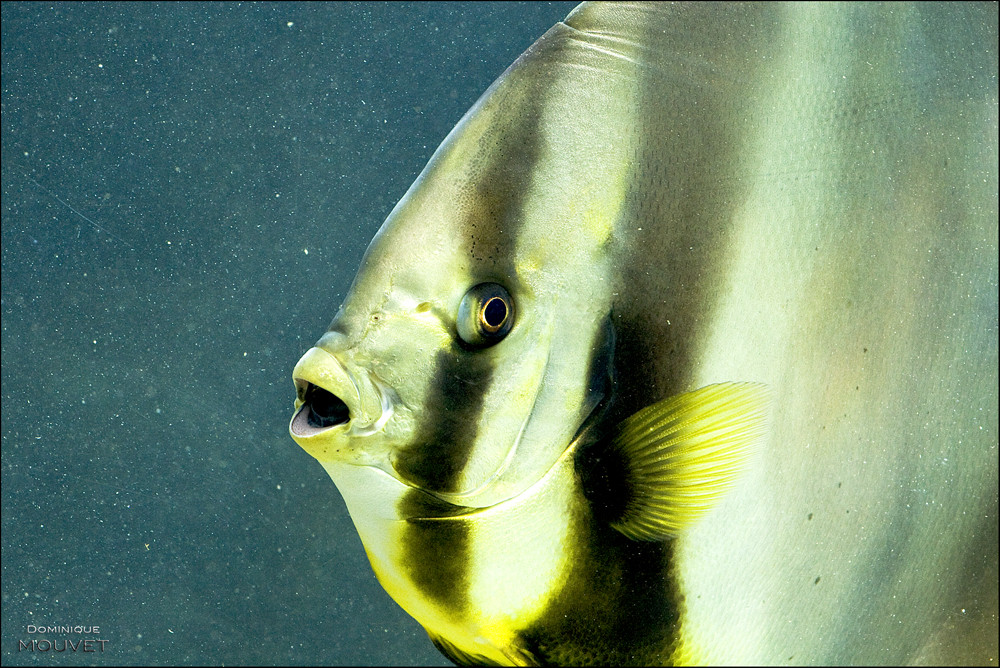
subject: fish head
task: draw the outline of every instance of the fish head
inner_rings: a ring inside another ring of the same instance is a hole
[[[395,481],[400,493],[413,488],[460,508],[485,508],[520,494],[548,471],[609,393],[613,342],[609,316],[604,227],[586,222],[607,219],[599,209],[609,195],[596,185],[590,198],[569,187],[553,198],[551,184],[532,183],[538,162],[556,158],[534,145],[529,94],[513,99],[501,94],[485,96],[445,141],[376,235],[344,304],[325,334],[295,367],[296,412],[290,426],[291,436],[326,467],[347,497],[336,471],[365,466]],[[564,178],[585,184],[601,176],[584,172]]]

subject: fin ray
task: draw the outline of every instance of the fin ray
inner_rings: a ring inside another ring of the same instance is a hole
[[[672,537],[708,512],[733,485],[757,442],[765,431],[768,396],[765,386],[755,383],[720,383],[672,397],[642,409],[619,425],[618,432],[611,442],[611,449],[620,453],[624,464],[627,498],[622,516],[611,525],[630,539],[657,541]]]

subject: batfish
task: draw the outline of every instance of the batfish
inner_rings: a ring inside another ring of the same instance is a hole
[[[485,92],[439,147],[372,241],[349,294],[325,333],[294,368],[293,439],[321,463],[342,493],[378,580],[449,658],[459,664],[874,663],[997,662],[998,300],[997,10],[992,4],[583,4],[541,37]]]

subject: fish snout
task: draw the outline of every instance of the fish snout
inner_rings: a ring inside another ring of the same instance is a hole
[[[354,437],[368,436],[381,431],[393,413],[392,391],[365,370],[356,368],[337,354],[332,353],[322,347],[314,347],[304,354],[293,371],[293,379],[296,389],[295,412],[289,427],[292,438],[311,455],[322,462],[335,460],[359,464],[372,463],[367,461],[373,453],[366,453],[358,447]]]

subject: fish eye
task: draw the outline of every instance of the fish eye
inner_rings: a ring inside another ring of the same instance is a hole
[[[511,329],[514,319],[514,307],[512,298],[505,288],[495,283],[481,283],[470,289],[463,298],[459,307],[457,321],[457,328],[460,339],[466,344],[476,347],[484,347],[492,345],[503,339]]]

